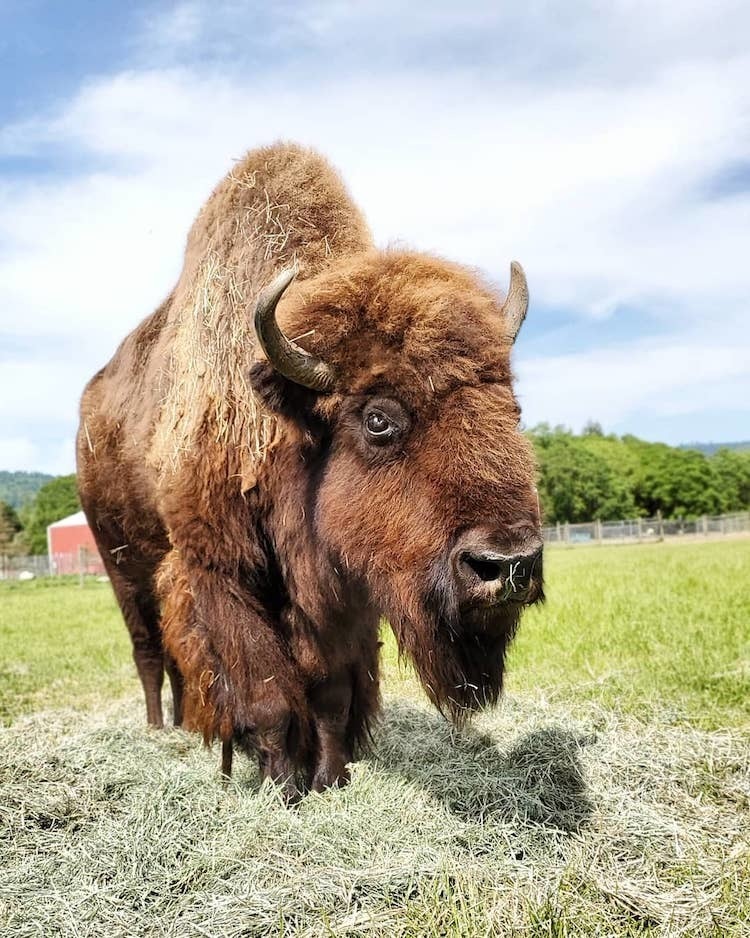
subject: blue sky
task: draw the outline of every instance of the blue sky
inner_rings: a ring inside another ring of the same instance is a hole
[[[109,358],[118,341],[162,300],[178,274],[187,227],[214,184],[246,149],[282,137],[317,146],[339,167],[381,244],[404,243],[472,264],[503,286],[513,257],[526,267],[533,303],[516,348],[515,365],[526,422],[563,423],[577,429],[592,418],[611,431],[676,442],[750,438],[750,31],[750,7],[736,0],[664,2],[481,3],[319,2],[242,3],[222,0],[171,3],[39,2],[0,3],[0,468],[71,472],[78,396],[87,378]]]

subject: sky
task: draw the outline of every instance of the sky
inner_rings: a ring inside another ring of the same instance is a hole
[[[283,137],[317,147],[339,168],[381,245],[408,245],[471,265],[504,288],[512,258],[525,265],[532,305],[513,354],[525,424],[545,421],[578,430],[591,419],[613,432],[676,443],[750,439],[750,6],[743,0],[631,0],[506,3],[301,0],[146,2],[0,0],[0,469],[73,472],[77,403],[86,380],[108,360],[119,341],[169,293],[179,273],[187,229],[214,185],[246,150]]]

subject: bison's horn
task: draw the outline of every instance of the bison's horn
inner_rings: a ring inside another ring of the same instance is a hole
[[[510,287],[501,312],[505,319],[509,336],[514,342],[526,315],[529,297],[526,277],[520,264],[513,260],[511,267]]]
[[[256,332],[261,345],[269,361],[277,371],[295,383],[317,391],[330,391],[334,384],[335,376],[330,366],[312,354],[307,352],[286,337],[279,327],[275,317],[276,306],[284,292],[296,275],[299,268],[295,265],[283,270],[260,295],[256,307],[254,321]]]

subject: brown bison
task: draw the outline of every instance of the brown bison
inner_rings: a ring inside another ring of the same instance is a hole
[[[297,146],[281,144],[251,152],[219,183],[189,232],[182,275],[168,299],[128,337],[83,392],[78,446],[79,493],[133,641],[135,662],[145,690],[148,723],[162,726],[161,687],[165,668],[171,681],[175,721],[224,742],[226,770],[232,742],[257,755],[264,775],[283,782],[289,793],[340,784],[378,709],[379,617],[386,616],[433,704],[456,720],[498,698],[506,652],[524,606],[542,597],[540,522],[531,449],[521,432],[509,361],[511,346],[527,311],[527,288],[521,266],[512,265],[510,291],[504,300],[474,272],[437,258],[402,250],[378,250],[338,176],[318,154]]]

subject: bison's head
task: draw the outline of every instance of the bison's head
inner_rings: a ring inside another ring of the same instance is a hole
[[[370,253],[288,289],[295,272],[285,271],[260,295],[255,325],[269,361],[253,368],[253,386],[283,420],[301,429],[308,481],[308,520],[320,555],[330,567],[359,585],[392,623],[401,649],[413,659],[428,695],[455,718],[497,698],[502,682],[504,654],[523,607],[542,598],[542,546],[532,450],[519,428],[519,407],[513,392],[509,354],[527,307],[526,282],[520,266],[513,264],[509,295],[503,300],[468,270],[416,253]]]

